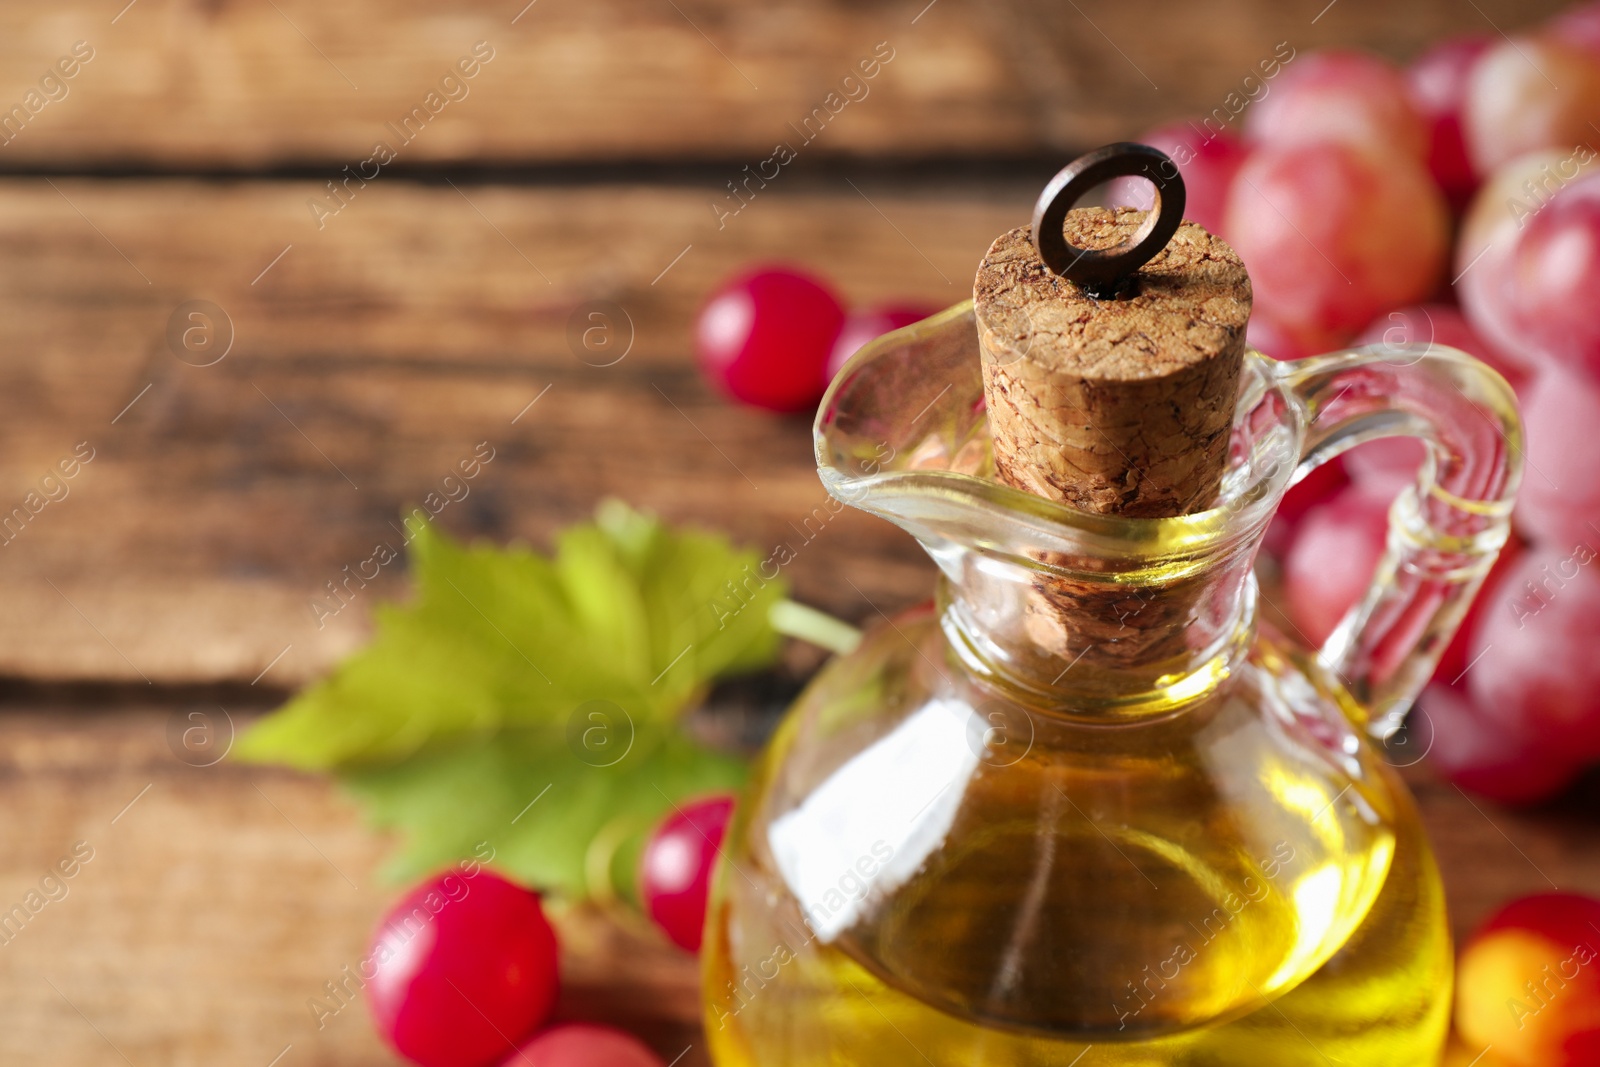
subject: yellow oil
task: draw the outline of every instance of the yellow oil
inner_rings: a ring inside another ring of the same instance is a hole
[[[826,943],[816,936],[762,842],[762,804],[743,804],[730,836],[730,860],[719,873],[703,954],[708,1034],[717,1067],[886,1067],[892,1065],[1055,1067],[1433,1067],[1447,1033],[1453,964],[1439,877],[1408,794],[1385,765],[1363,750],[1354,781],[1323,773],[1271,727],[1257,729],[1259,693],[1245,684],[1225,700],[1149,736],[1107,730],[1084,759],[1045,754],[979,770],[969,783],[950,846],[934,854],[873,918]],[[785,773],[800,725],[791,720],[775,741],[751,795],[759,799]],[[1232,793],[1216,790],[1192,764],[1223,753],[1248,780]],[[1241,809],[1269,828],[1264,836],[1239,833]],[[1137,831],[1115,813],[1131,803],[1145,814]],[[915,685],[879,676],[874,693]],[[1251,667],[1259,675],[1287,669],[1281,661]]]

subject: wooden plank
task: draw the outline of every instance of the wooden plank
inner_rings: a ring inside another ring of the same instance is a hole
[[[0,1061],[24,1063],[47,1049],[54,1064],[160,1063],[176,1067],[208,1067],[220,1063],[266,1065],[292,1045],[282,1062],[311,1067],[371,1067],[399,1063],[374,1034],[364,1002],[352,999],[321,1021],[308,1004],[364,957],[370,933],[396,892],[374,873],[384,844],[361,827],[353,809],[323,781],[223,764],[198,769],[177,761],[166,743],[169,720],[185,707],[105,713],[16,712],[0,715],[0,804],[29,818],[8,820],[0,834],[0,898],[5,909],[24,901],[62,857],[89,857],[71,877],[48,886],[52,897],[0,946],[0,988],[8,998],[7,1025],[0,1029]],[[658,938],[630,933],[583,910],[557,920],[564,948],[560,1017],[606,1021],[635,1031],[670,1058],[694,1045],[681,1064],[703,1067],[694,960]]]
[[[294,1050],[283,1062],[310,1067],[370,1067],[397,1062],[374,1037],[363,1005],[343,1009],[319,1031],[306,1001],[362,954],[370,931],[396,891],[375,878],[383,843],[362,829],[353,808],[322,780],[230,764],[196,769],[175,759],[166,742],[170,720],[189,705],[148,705],[66,713],[59,707],[13,706],[0,715],[0,808],[29,815],[0,826],[0,908],[20,901],[76,842],[86,842],[94,856],[69,882],[66,897],[47,904],[0,951],[0,999],[8,1005],[7,1026],[0,1028],[0,1061],[31,1062],[43,1048],[60,1067],[121,1062],[109,1043],[134,1063],[192,1067],[229,1063],[266,1065],[289,1044]],[[1551,887],[1600,893],[1600,828],[1591,817],[1595,783],[1556,810],[1514,814],[1466,797],[1418,772],[1409,773],[1441,860],[1458,937],[1509,897]],[[689,1047],[680,1065],[704,1067],[694,961],[647,934],[634,934],[582,912],[564,919],[563,1017],[605,1021],[639,1032],[669,1061]]]
[[[453,532],[542,543],[609,494],[766,548],[788,540],[799,556],[788,569],[802,598],[854,619],[876,614],[841,578],[848,577],[886,611],[932,593],[931,569],[898,530],[853,511],[835,519],[808,545],[799,530],[826,498],[815,475],[806,418],[779,419],[716,399],[691,364],[689,334],[695,308],[714,284],[752,259],[781,256],[833,277],[852,301],[912,298],[938,306],[963,298],[973,265],[994,235],[1027,215],[1026,191],[988,188],[924,196],[895,195],[870,184],[773,190],[720,231],[698,192],[628,186],[558,189],[376,183],[319,232],[303,213],[310,184],[14,180],[0,185],[0,515],[6,515],[82,442],[94,456],[0,551],[0,675],[168,682],[227,679],[287,686],[316,675],[355,644],[372,603],[401,589],[393,566],[322,627],[311,605],[382,542],[402,545],[396,524],[484,441],[495,457],[438,521]],[[194,299],[214,300],[232,322],[233,346],[215,366],[196,367],[175,357],[166,332],[177,308]],[[611,300],[632,324],[633,346],[616,366],[590,366],[568,346],[568,318],[579,303]]]
[[[0,9],[0,107],[37,106],[0,153],[0,166],[58,168],[87,165],[238,167],[314,162],[336,172],[370,158],[376,140],[389,139],[401,166],[444,161],[735,160],[713,190],[787,141],[807,160],[820,157],[1051,154],[1135,135],[1157,121],[1213,112],[1285,41],[1299,52],[1332,45],[1363,46],[1403,59],[1445,33],[1518,28],[1563,5],[1560,0],[1434,0],[1400,5],[1377,0],[1228,0],[1197,6],[1150,0],[1092,0],[1060,5],[912,0],[788,0],[754,7],[731,0],[608,0],[603,4],[485,0],[453,4],[247,0],[223,4],[186,0],[63,0],[43,15],[24,4]],[[494,55],[472,80],[427,104],[452,66],[481,40]],[[871,81],[828,100],[882,41],[894,57]],[[93,55],[69,82],[39,84],[79,40]],[[413,141],[402,145],[385,127],[424,105],[438,109]],[[821,106],[830,116],[809,144],[801,126]]]

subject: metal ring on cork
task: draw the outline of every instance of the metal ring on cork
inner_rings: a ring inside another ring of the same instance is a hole
[[[1032,238],[1042,261],[1054,273],[1076,283],[1093,297],[1110,297],[1120,281],[1135,272],[1167,245],[1181,224],[1186,201],[1186,190],[1176,165],[1166,154],[1147,145],[1120,141],[1097,149],[1063,167],[1041,192],[1032,217]],[[1111,248],[1094,250],[1076,248],[1066,240],[1063,230],[1068,211],[1091,189],[1116,177],[1143,177],[1151,182],[1155,190],[1155,202],[1135,236]]]

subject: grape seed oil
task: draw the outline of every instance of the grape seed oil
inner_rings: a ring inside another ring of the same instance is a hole
[[[862,780],[851,814],[871,827],[808,893],[804,907],[771,843],[786,847],[781,818],[760,831],[761,806],[741,808],[719,876],[703,950],[708,1034],[718,1067],[879,1067],[886,1064],[933,1064],[939,1067],[1240,1067],[1433,1067],[1447,1032],[1453,965],[1440,882],[1410,800],[1381,761],[1365,759],[1354,785],[1331,766],[1305,765],[1274,730],[1253,730],[1251,705],[1264,691],[1280,698],[1271,654],[1244,664],[1232,696],[1198,703],[1172,719],[1105,732],[1098,746],[1076,735],[1069,750],[1055,748],[1037,727],[1030,752],[1013,762],[1014,735],[974,762],[965,780],[947,788]],[[859,693],[861,678],[823,677],[776,740],[749,795],[767,797],[793,750],[844,690]],[[882,672],[869,691],[885,695],[918,689],[929,666],[892,629],[874,640]],[[963,795],[944,838],[881,903],[871,897],[907,867],[896,859],[926,849],[924,832],[959,786]],[[1204,779],[1205,762],[1223,755],[1252,765],[1251,781],[1224,798]],[[936,732],[951,712],[935,700],[908,715],[897,730]],[[897,623],[926,652],[937,628],[927,616]],[[895,818],[874,819],[867,806],[887,798]],[[1169,818],[1129,818],[1129,801]],[[1328,739],[1350,740],[1330,717]],[[1241,836],[1241,809],[1257,824]],[[848,762],[827,783],[849,780]]]

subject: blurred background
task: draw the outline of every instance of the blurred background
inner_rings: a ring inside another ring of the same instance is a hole
[[[1448,34],[1514,32],[1560,8],[1554,0],[1273,0],[1012,2],[636,0],[368,4],[267,0],[67,0],[0,9],[0,230],[0,512],[10,512],[0,563],[0,908],[22,899],[80,841],[94,859],[0,951],[0,1060],[82,1064],[376,1065],[397,1062],[355,1010],[318,1024],[306,1001],[356,958],[394,889],[377,876],[385,843],[325,779],[198,758],[175,739],[200,710],[224,735],[276,706],[363,641],[373,605],[404,593],[405,566],[387,566],[334,614],[315,606],[485,441],[494,459],[434,520],[452,534],[543,545],[607,496],[762,547],[821,504],[807,421],[729,404],[694,366],[694,314],[718,283],[752,261],[787,261],[829,279],[849,305],[959,302],[989,241],[1026,220],[1043,181],[1078,152],[1219,107],[1285,43],[1298,52],[1353,45],[1403,63]],[[1461,931],[1506,897],[1556,884],[1600,887],[1600,834],[1580,798],[1531,815],[1490,807],[1412,767]],[[600,922],[567,929],[563,1014],[620,1021],[684,1064],[702,1063],[693,958]],[[848,510],[788,569],[796,598],[859,624],[927,597],[934,572],[906,536]],[[581,338],[597,308],[612,340],[602,359]]]

